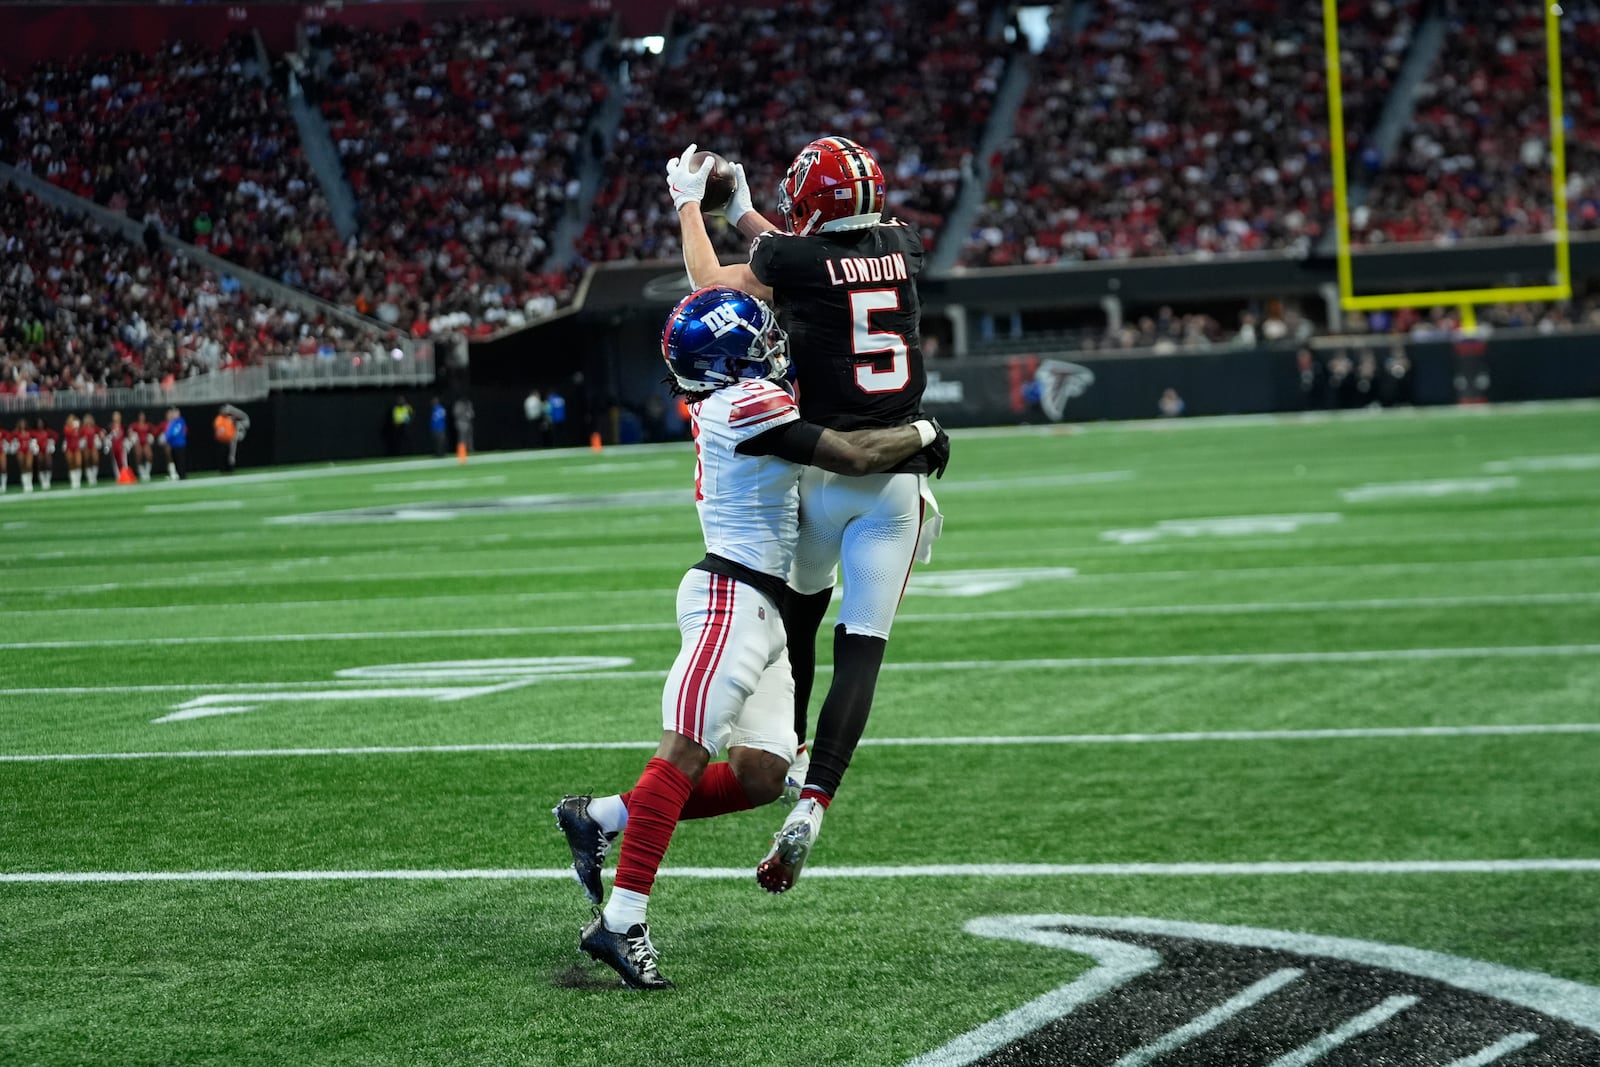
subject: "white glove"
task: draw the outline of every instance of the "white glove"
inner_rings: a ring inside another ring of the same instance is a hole
[[[667,161],[666,173],[669,184],[669,192],[676,210],[680,210],[689,203],[699,204],[704,195],[707,182],[713,166],[711,159],[704,160],[698,170],[691,169],[689,162],[697,150],[697,144],[690,144],[677,159]]]
[[[726,220],[731,226],[737,226],[738,222],[744,215],[754,211],[753,204],[743,165],[736,163],[733,168],[735,173],[734,188],[731,198],[723,213]]]

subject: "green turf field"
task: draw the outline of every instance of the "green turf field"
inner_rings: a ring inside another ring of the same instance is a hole
[[[1132,916],[1360,938],[1566,978],[1569,1004],[1600,1003],[1600,417],[1600,405],[1509,410],[961,434],[939,494],[947,532],[903,602],[869,731],[799,886],[770,898],[752,880],[781,807],[680,826],[650,911],[671,993],[631,995],[574,950],[587,910],[547,810],[563,794],[629,787],[659,734],[659,686],[676,650],[673,590],[700,550],[687,446],[310,468],[142,486],[4,496],[0,519],[0,1064],[904,1064],[1091,972],[1089,955],[965,931],[970,920],[1015,915]],[[1297,1027],[1332,1031],[1371,1003],[1328,1009],[1288,988],[1159,1054],[1118,1060],[1239,992],[1227,966],[1211,987],[1131,1016],[1137,1040],[1057,1044],[1058,1063],[1594,1063],[1550,1033],[1494,1059],[1465,1058],[1503,1033],[1434,1047],[1434,1058],[1381,1058],[1433,996],[1308,1059],[1289,1059]],[[983,1062],[1044,1063],[1035,1048]],[[923,1063],[971,1063],[948,1049]]]

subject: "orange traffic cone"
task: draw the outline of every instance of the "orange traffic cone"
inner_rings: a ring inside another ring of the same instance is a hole
[[[135,484],[137,479],[135,474],[131,466],[120,466],[116,480],[118,484]]]
[[[602,451],[602,438],[600,433],[597,431],[590,434],[590,446],[593,451],[597,453]]]
[[[468,457],[468,450],[466,444],[463,442],[457,444],[456,453],[458,464],[466,464]]]

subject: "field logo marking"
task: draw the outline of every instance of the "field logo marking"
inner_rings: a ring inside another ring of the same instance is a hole
[[[447,703],[523,687],[548,677],[613,670],[633,664],[628,657],[539,657],[406,663],[347,668],[335,672],[336,679],[392,683],[381,687],[283,691],[240,691],[200,695],[171,706],[171,712],[151,720],[157,724],[248,712],[264,704],[370,700],[419,699]],[[417,685],[422,682],[458,684],[451,685]]]
[[[1162,520],[1150,527],[1106,530],[1100,534],[1101,540],[1127,545],[1148,543],[1167,538],[1192,538],[1208,536],[1226,537],[1293,533],[1305,527],[1329,525],[1343,521],[1340,513],[1325,512],[1297,514],[1229,516],[1206,518]]]
[[[1359,503],[1388,500],[1429,499],[1457,495],[1485,494],[1519,487],[1520,481],[1516,476],[1449,479],[1394,483],[1369,483],[1353,488],[1339,490],[1341,498],[1348,503]]]
[[[1039,582],[1067,580],[1077,575],[1077,568],[1057,567],[1053,568],[1005,568],[958,570],[914,571],[906,588],[906,593],[942,597],[974,597],[1008,591]]]
[[[1088,956],[1095,965],[1072,981],[909,1062],[908,1067],[965,1067],[1003,1051],[1005,1061],[1140,1067],[1182,1047],[1191,1059],[1248,1067],[1301,1067],[1346,1044],[1362,1062],[1416,1062],[1417,1055],[1450,1056],[1452,1067],[1486,1065],[1537,1042],[1550,1063],[1600,1062],[1600,988],[1502,965],[1385,943],[1256,928],[1143,918],[1048,914],[980,917],[965,924],[966,932]]]

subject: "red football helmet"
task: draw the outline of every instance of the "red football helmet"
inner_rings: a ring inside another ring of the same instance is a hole
[[[844,137],[831,136],[814,140],[795,157],[779,187],[778,205],[789,231],[801,236],[823,231],[863,228],[878,224],[885,201],[885,181],[880,167],[869,151],[859,144]]]

